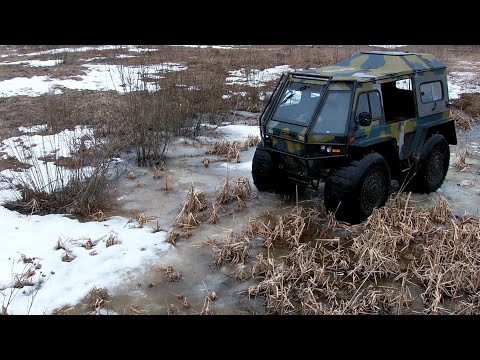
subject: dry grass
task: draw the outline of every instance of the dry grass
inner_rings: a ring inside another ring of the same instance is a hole
[[[93,315],[99,315],[101,309],[105,307],[109,302],[109,295],[107,290],[103,288],[97,288],[95,285],[88,294],[86,298],[87,302],[87,306],[90,311],[86,314]]]
[[[166,170],[165,166],[163,161],[158,164],[159,165],[154,165],[152,166],[153,172],[153,178],[155,179],[159,179],[163,177],[163,174]]]
[[[62,307],[53,311],[52,314],[55,315],[71,315],[75,308],[74,306],[66,305]]]
[[[95,213],[88,216],[94,221],[101,222],[102,222],[107,220],[106,216],[102,210],[100,210]]]
[[[135,180],[137,177],[137,176],[133,171],[129,171],[126,176],[127,178],[127,179],[131,180]]]
[[[250,250],[251,240],[249,236],[245,234],[239,235],[230,230],[223,241],[217,241],[209,238],[205,244],[211,247],[213,251],[215,265],[219,266],[225,262],[229,262],[233,264],[244,264],[248,257]]]
[[[70,253],[66,251],[65,251],[61,259],[64,262],[69,262],[73,261],[76,257]]]
[[[182,276],[182,273],[178,271],[174,271],[176,270],[171,266],[169,266],[165,268],[165,277],[166,281],[171,282],[176,282],[180,280]]]
[[[462,120],[456,124],[462,126],[460,125],[467,123],[471,126],[466,129],[470,128],[473,123],[478,122],[480,114],[480,106],[479,104],[480,94],[476,93],[464,93],[466,94],[461,94],[459,99],[452,100],[453,107],[452,112],[456,121],[460,117],[465,119]]]
[[[260,141],[259,137],[250,135],[247,138],[241,141],[234,141],[230,142],[226,140],[216,141],[213,145],[212,149],[208,150],[206,154],[219,155],[223,155],[229,161],[240,162],[240,152],[248,150],[250,147],[258,145]]]
[[[264,274],[259,284],[248,288],[247,292],[249,296],[263,296],[266,300],[266,312],[272,314],[285,314],[292,313],[295,309],[293,302],[295,296],[292,294],[293,286],[291,282],[287,281],[287,271],[283,263],[277,264],[273,261],[265,261],[261,258],[262,262],[260,266]]]
[[[211,306],[211,301],[207,294],[207,296],[205,298],[202,310],[201,309],[200,315],[214,315],[214,312],[212,308],[211,310],[210,304]]]
[[[196,217],[197,214],[207,208],[206,193],[199,191],[195,191],[193,182],[189,191],[188,191],[186,199],[179,214],[177,216],[174,221],[177,225],[187,230],[195,227],[200,224]]]
[[[171,228],[167,233],[165,242],[172,244],[172,245],[176,245],[176,241],[177,241],[180,235],[180,234],[176,232],[174,228]]]
[[[177,294],[176,296],[177,298],[181,303],[184,309],[189,309],[191,306],[189,302],[188,301],[187,297],[182,293],[183,294]]]
[[[480,265],[477,258],[480,253],[480,220],[471,216],[457,217],[453,215],[446,200],[442,198],[432,208],[423,208],[413,202],[409,194],[402,194],[390,199],[384,207],[374,210],[373,214],[362,224],[351,226],[336,222],[324,214],[323,209],[307,210],[296,208],[274,219],[268,212],[263,216],[267,220],[251,219],[242,234],[236,235],[230,232],[224,242],[208,241],[214,252],[214,261],[218,265],[228,262],[234,263],[233,276],[241,282],[252,277],[258,284],[249,286],[244,292],[249,296],[264,297],[266,313],[271,314],[398,314],[479,313],[480,275]],[[259,253],[253,260],[249,254],[253,237],[263,238],[266,251]],[[288,252],[283,256],[275,255],[277,249]],[[328,236],[318,239],[319,234]]]
[[[266,225],[266,223],[260,219],[253,219],[248,223],[246,231],[251,237],[258,235],[265,239],[264,246],[268,248],[276,244],[286,244],[291,248],[295,246],[298,246],[316,220],[319,219],[322,212],[315,209],[306,210],[300,207],[296,207],[289,213],[285,215],[278,215],[276,223],[272,224],[269,220]],[[316,230],[315,235],[320,234]]]
[[[90,250],[96,245],[90,240],[88,240],[88,242],[87,240],[83,246],[86,250]]]
[[[215,224],[218,220],[219,219],[217,207],[219,207],[221,206],[216,203],[212,203],[212,210],[211,210],[209,218],[207,219],[207,223],[211,224]]]
[[[478,116],[477,114],[477,118],[475,118],[463,111],[458,109],[452,109],[451,113],[456,125],[456,127],[462,130],[470,130],[478,120]]]
[[[480,253],[480,221],[476,218],[467,215],[459,218],[451,219],[447,227],[438,227],[434,237],[422,245],[422,253],[414,262],[412,266],[412,272],[425,288],[422,297],[426,306],[424,310],[427,313],[441,313],[445,311],[443,307],[445,298],[456,298],[466,295],[471,297],[476,295],[480,289],[480,265],[477,260]]]
[[[232,189],[228,178],[226,177],[227,178],[223,178],[222,183],[220,187],[219,192],[217,199],[217,201],[221,204],[229,203],[230,201],[234,199],[234,194]]]
[[[147,216],[143,213],[142,213],[138,216],[137,220],[138,224],[137,228],[142,228],[147,224],[155,220],[156,220],[156,218],[152,216]]]
[[[109,247],[120,243],[120,241],[118,239],[118,234],[114,231],[110,231],[110,233],[106,236],[106,240],[105,241],[106,247]]]
[[[229,180],[227,176],[227,178],[223,178],[222,183],[218,191],[217,200],[219,204],[226,204],[230,203],[235,200],[237,201],[236,210],[243,210],[246,206],[246,201],[250,198],[251,192],[251,186],[248,178],[239,177],[234,183],[234,185],[231,185]],[[216,212],[216,209],[212,210]]]
[[[233,276],[238,280],[240,281],[244,281],[250,278],[251,276],[252,269],[247,266],[247,265],[239,263],[238,265],[237,263],[233,272]]]
[[[247,177],[241,178],[243,177],[240,177],[236,180],[235,185],[233,192],[234,196],[239,200],[243,200],[243,201],[247,200],[250,196],[251,192],[251,186],[248,178]]]
[[[454,164],[458,171],[464,171],[469,169],[470,165],[466,163],[466,158],[469,154],[468,150],[464,148],[458,148],[456,152],[455,160]]]
[[[65,242],[60,239],[59,240],[58,238],[57,243],[54,248],[54,250],[58,250],[63,249],[61,250],[66,250],[65,243]]]
[[[149,315],[149,312],[146,310],[142,310],[137,307],[138,306],[131,305],[130,307],[126,308],[124,308],[124,315]]]

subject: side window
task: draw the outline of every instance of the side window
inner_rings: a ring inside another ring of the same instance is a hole
[[[400,121],[404,121],[408,119],[416,117],[415,94],[412,87],[413,83],[410,78],[393,81],[388,81],[381,84],[381,88],[385,121],[388,124]]]
[[[420,87],[420,96],[422,103],[426,103],[441,100],[443,97],[442,83],[439,81],[433,81],[435,82],[430,82],[421,84]]]
[[[380,95],[378,91],[371,91],[373,92],[363,93],[359,95],[356,114],[356,118],[358,119],[358,117],[361,112],[368,112],[372,115],[372,119],[377,119],[377,120],[382,118],[382,111],[381,104]]]
[[[377,91],[373,91],[368,94],[369,96],[370,105],[372,117],[372,119],[381,119],[382,115],[382,111],[381,104],[380,95]]]
[[[395,87],[398,89],[404,90],[408,90],[412,91],[412,83],[411,79],[407,78],[409,79],[404,79],[395,81]]]

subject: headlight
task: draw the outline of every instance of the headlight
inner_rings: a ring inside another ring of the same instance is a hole
[[[320,149],[321,151],[325,151],[325,146],[323,145],[321,145]]]
[[[330,146],[326,148],[326,151],[329,153],[333,152],[332,151],[332,146],[331,148]]]

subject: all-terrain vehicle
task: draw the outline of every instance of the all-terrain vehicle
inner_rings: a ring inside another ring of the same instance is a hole
[[[383,206],[388,198],[392,179],[414,192],[427,193],[436,191],[442,184],[446,176],[450,160],[449,144],[457,144],[454,121],[451,116],[445,65],[431,54],[400,52],[381,52],[368,51],[357,53],[331,66],[283,74],[260,117],[261,141],[255,152],[252,165],[252,177],[257,190],[287,193],[295,189],[303,190],[310,187],[318,191],[320,182],[325,181],[324,198],[327,210],[335,212],[337,219],[354,223],[365,220],[375,208]]]

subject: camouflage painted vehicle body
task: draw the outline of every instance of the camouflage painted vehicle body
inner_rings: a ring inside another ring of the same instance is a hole
[[[457,142],[454,123],[451,117],[445,64],[429,54],[394,52],[359,52],[331,66],[284,74],[280,80],[260,118],[260,126],[263,143],[260,150],[268,152],[277,176],[288,179],[291,183],[318,189],[319,182],[326,179],[334,168],[359,160],[369,153],[379,153],[387,162],[392,179],[402,182],[415,172],[426,139],[437,133],[442,135],[450,145]],[[306,116],[300,115],[303,109],[309,109]]]

